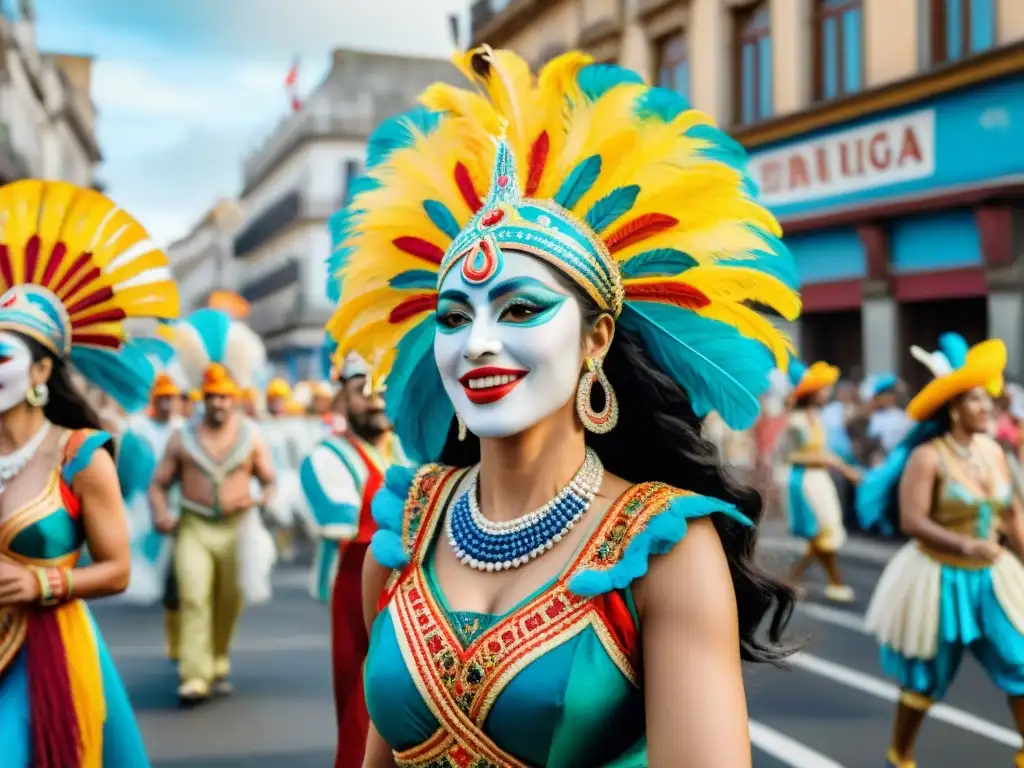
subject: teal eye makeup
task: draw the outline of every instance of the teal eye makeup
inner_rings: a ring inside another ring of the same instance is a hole
[[[499,322],[528,327],[541,325],[549,321],[557,312],[568,297],[563,294],[556,292],[537,282],[531,281],[531,285],[519,289],[505,301],[498,313]]]
[[[452,333],[472,323],[472,317],[468,308],[468,298],[459,292],[443,292],[439,297],[435,318],[437,329],[443,333]]]

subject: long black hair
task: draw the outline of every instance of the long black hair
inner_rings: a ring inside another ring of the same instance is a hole
[[[99,417],[73,382],[69,366],[36,340],[24,334],[14,332],[26,345],[31,354],[34,363],[49,358],[52,363],[52,372],[47,384],[49,396],[46,404],[43,408],[44,416],[53,424],[70,430],[85,429],[102,430]]]
[[[632,483],[660,481],[684,490],[733,503],[755,526],[747,527],[722,515],[712,516],[729,564],[737,600],[741,654],[744,661],[778,663],[792,652],[783,645],[783,634],[796,604],[793,590],[756,565],[754,555],[763,505],[761,496],[754,488],[740,485],[726,473],[715,446],[701,435],[702,420],[695,414],[685,391],[650,360],[638,338],[619,326],[602,367],[618,397],[620,416],[616,429],[606,435],[587,434],[587,444],[593,448],[608,471]],[[454,421],[440,459],[451,466],[469,466],[480,461],[480,441],[471,433],[460,443]],[[584,322],[592,326],[602,313],[575,285],[562,281],[584,308]],[[761,626],[768,623],[762,635]]]

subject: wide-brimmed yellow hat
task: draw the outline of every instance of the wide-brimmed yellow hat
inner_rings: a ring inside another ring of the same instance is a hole
[[[280,398],[289,399],[292,395],[292,391],[287,381],[281,378],[274,378],[269,383],[267,387],[266,394],[266,398]]]
[[[1002,340],[992,339],[980,343],[968,349],[962,363],[957,366],[957,362],[942,352],[930,353],[918,347],[911,347],[911,353],[918,361],[926,365],[935,377],[911,400],[906,409],[907,415],[915,421],[925,421],[933,416],[954,398],[977,387],[983,387],[993,396],[1000,394],[1003,388],[1003,377],[1007,356],[1006,346]]]
[[[818,361],[807,367],[796,383],[790,396],[795,400],[799,399],[833,385],[838,381],[840,374],[839,368],[823,361]]]
[[[151,392],[152,399],[163,397],[173,397],[180,396],[181,390],[168,373],[161,372],[156,377]]]

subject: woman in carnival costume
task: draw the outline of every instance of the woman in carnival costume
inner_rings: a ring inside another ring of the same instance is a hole
[[[999,532],[1005,532],[1017,553],[1024,552],[1024,519],[1019,500],[1014,499],[1007,460],[997,443],[987,436],[994,395],[1001,390],[1007,350],[1001,340],[989,340],[969,348],[961,336],[946,333],[939,339],[939,351],[930,353],[913,346],[912,355],[929,369],[934,378],[908,405],[907,414],[915,426],[881,466],[867,474],[858,492],[858,513],[862,526],[889,533],[897,526],[912,539],[892,559],[882,574],[866,613],[866,625],[880,642],[882,669],[902,686],[888,759],[892,768],[912,768],[916,735],[931,705],[944,696],[957,671],[965,649],[970,649],[998,687],[1008,695],[1016,724],[1024,735],[1024,564],[998,544]],[[1014,764],[1024,766],[1023,751]]]
[[[364,680],[371,726],[365,765],[693,765],[750,766],[751,757],[740,662],[778,660],[780,636],[792,606],[792,591],[756,568],[752,560],[761,497],[729,481],[700,431],[700,418],[715,409],[734,429],[753,425],[773,366],[785,367],[791,351],[783,335],[744,302],[756,301],[791,319],[800,313],[793,266],[772,216],[755,201],[743,150],[673,92],[646,86],[637,74],[575,52],[556,57],[535,79],[518,55],[484,48],[456,57],[456,64],[482,93],[437,84],[423,94],[423,106],[385,122],[370,139],[367,171],[350,206],[333,219],[338,310],[329,327],[341,358],[352,350],[373,363],[372,381],[386,380],[388,410],[405,450],[427,465],[416,471],[393,467],[373,505],[379,529],[364,571],[364,607],[372,627]],[[768,640],[756,631],[767,617]]]
[[[143,343],[129,334],[129,325],[144,319],[175,317],[179,300],[163,253],[149,245],[145,229],[101,194],[64,183],[29,180],[0,187],[0,274],[5,292],[0,299],[0,431],[4,453],[0,458],[0,737],[3,765],[19,768],[135,768],[149,764],[127,695],[84,600],[122,592],[128,586],[131,560],[128,530],[109,435],[97,429],[97,418],[70,381],[70,366],[115,398],[127,413],[146,408],[155,373]],[[92,563],[83,567],[78,557],[87,544]]]
[[[816,362],[808,367],[795,360],[790,363],[789,374],[793,389],[789,396],[791,405],[787,426],[779,445],[780,463],[775,471],[775,483],[788,516],[791,535],[808,541],[806,553],[794,564],[791,574],[792,583],[798,586],[809,567],[815,562],[820,563],[827,579],[825,594],[828,599],[838,602],[850,602],[855,598],[852,588],[845,584],[839,567],[837,554],[846,539],[842,508],[836,484],[829,471],[833,469],[841,472],[852,482],[859,481],[859,474],[829,450],[824,422],[821,417],[821,407],[828,403],[839,376],[839,369],[825,362]]]

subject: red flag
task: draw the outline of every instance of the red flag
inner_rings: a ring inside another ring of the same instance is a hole
[[[297,82],[299,67],[299,62],[297,58],[293,62],[286,76],[284,83],[287,88],[291,89],[296,86]]]

